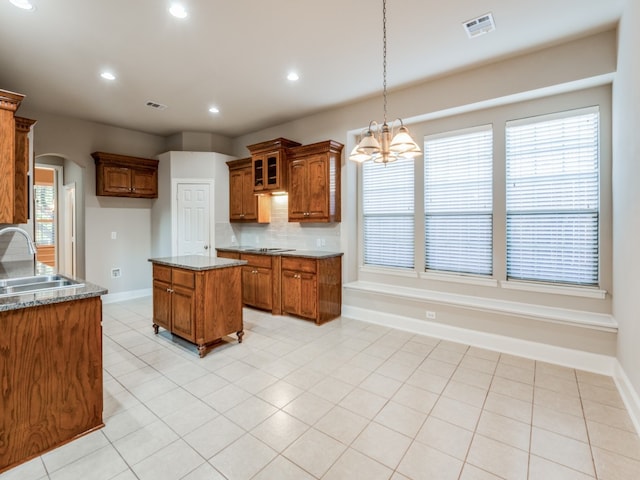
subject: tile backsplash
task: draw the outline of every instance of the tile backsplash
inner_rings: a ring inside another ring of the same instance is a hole
[[[26,239],[21,235],[14,233],[8,233],[6,234],[0,235],[0,262],[19,261],[33,261],[33,255],[29,252]],[[0,227],[11,226],[17,226],[15,225],[0,225]]]
[[[233,246],[282,247],[306,250],[340,251],[340,245],[341,223],[308,223],[288,222],[288,196],[272,196],[271,201],[271,222],[268,224],[216,222],[216,247]]]

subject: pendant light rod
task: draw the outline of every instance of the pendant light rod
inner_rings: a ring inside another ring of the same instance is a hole
[[[386,0],[383,0],[383,123],[386,124],[387,122],[387,40],[386,17]]]
[[[411,136],[401,119],[396,119],[400,122],[396,131],[387,124],[387,27],[386,22],[387,18],[386,0],[382,0],[383,10],[382,14],[383,26],[383,56],[383,121],[381,125],[372,120],[363,136],[350,155],[351,160],[362,162],[370,160],[384,164],[401,159],[411,159],[421,154],[421,150]]]

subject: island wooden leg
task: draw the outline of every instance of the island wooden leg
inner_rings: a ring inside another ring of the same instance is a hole
[[[244,335],[244,331],[242,330],[237,332],[238,342],[241,343],[242,343],[242,338]]]
[[[198,353],[200,358],[202,358],[205,356],[207,348],[204,344],[200,344],[196,347],[198,348]]]
[[[159,333],[159,325],[158,325],[154,323],[153,325],[154,333],[157,334]]]

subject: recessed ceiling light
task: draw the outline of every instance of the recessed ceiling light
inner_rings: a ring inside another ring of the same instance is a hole
[[[116,77],[113,73],[106,71],[104,73],[103,71],[100,75],[103,79],[110,80],[115,80],[116,78]]]
[[[287,75],[287,79],[292,82],[295,81],[299,80],[299,75],[295,72],[291,72]]]
[[[213,114],[219,113],[219,109],[217,107],[213,106],[211,107],[210,107],[208,111],[211,113],[215,113]]]
[[[11,3],[15,6],[24,10],[30,11],[34,11],[35,10],[35,6],[28,0],[10,0]]]
[[[177,3],[173,3],[169,9],[169,11],[174,17],[182,19],[187,17],[188,14],[185,8],[182,4]]]

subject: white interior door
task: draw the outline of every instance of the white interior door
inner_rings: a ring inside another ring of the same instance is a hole
[[[64,227],[62,230],[62,237],[61,242],[64,249],[64,272],[76,277],[76,187],[75,182],[64,186]]]
[[[178,183],[177,188],[177,245],[178,255],[210,255],[210,183]]]

